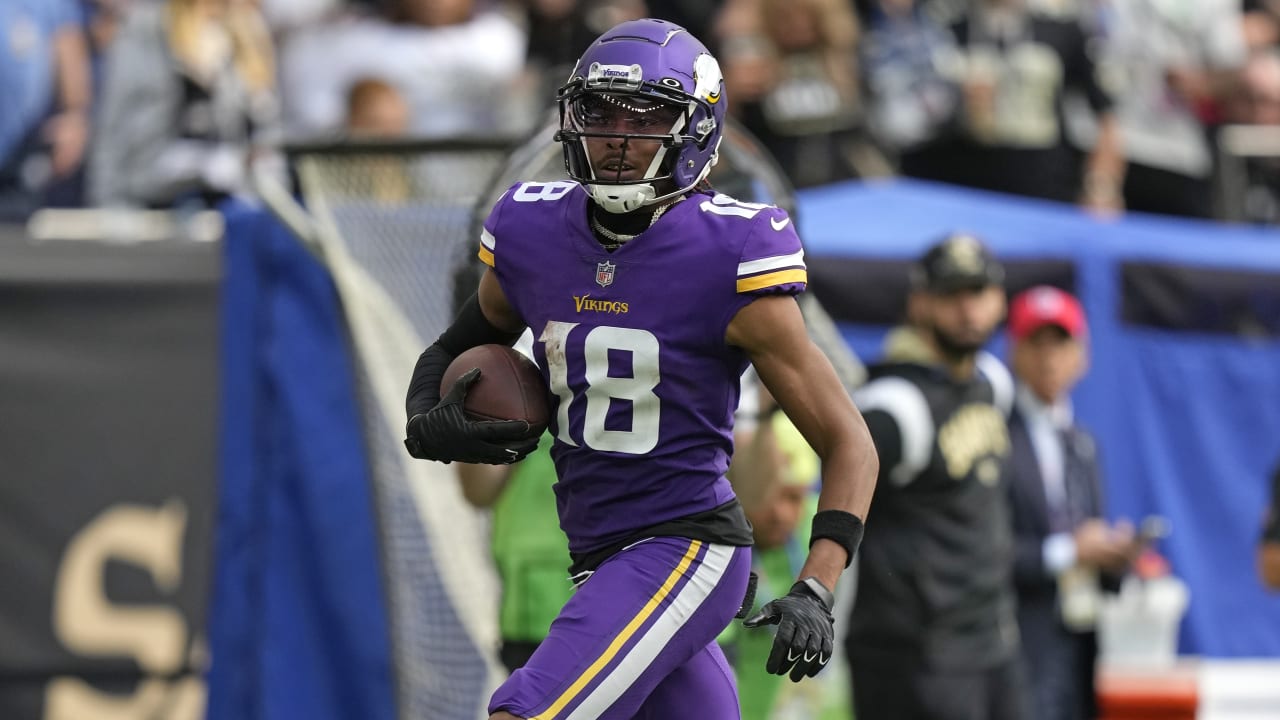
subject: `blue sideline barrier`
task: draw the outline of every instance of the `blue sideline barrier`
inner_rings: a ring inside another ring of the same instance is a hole
[[[880,260],[914,258],[945,232],[962,228],[982,236],[1005,259],[1066,259],[1075,265],[1077,289],[1091,321],[1092,368],[1074,396],[1078,416],[1099,438],[1111,516],[1137,519],[1156,512],[1171,519],[1172,536],[1161,545],[1176,572],[1191,587],[1192,599],[1182,630],[1180,652],[1217,657],[1280,656],[1280,598],[1267,595],[1255,577],[1254,557],[1267,490],[1266,479],[1280,458],[1280,343],[1275,336],[1249,339],[1230,335],[1166,330],[1127,324],[1120,319],[1120,263],[1141,260],[1203,268],[1238,269],[1280,275],[1280,231],[1142,216],[1102,222],[1069,207],[923,183],[894,181],[844,184],[799,192],[798,215],[811,269],[827,260],[856,258]],[[846,338],[864,360],[876,360],[886,326],[842,325]],[[1003,356],[1003,338],[992,349]]]
[[[390,644],[369,475],[353,375],[339,305],[329,275],[279,223],[261,211],[228,209],[222,339],[223,384],[222,437],[214,590],[209,618],[213,665],[209,677],[209,720],[392,720],[395,716]]]

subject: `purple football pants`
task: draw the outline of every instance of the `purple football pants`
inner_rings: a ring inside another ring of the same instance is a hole
[[[732,620],[742,602],[750,566],[750,549],[662,536],[637,543],[607,559],[574,593],[550,628],[548,635],[526,665],[516,671],[495,693],[488,708],[491,713],[501,710],[532,720],[602,720],[694,718],[701,720],[740,720],[734,674],[714,639]]]

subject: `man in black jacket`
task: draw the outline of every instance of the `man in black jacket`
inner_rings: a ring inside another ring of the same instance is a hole
[[[873,367],[870,382],[855,394],[881,458],[879,481],[859,560],[858,591],[846,647],[851,667],[858,720],[1014,720],[1026,718],[1011,575],[1013,548],[1004,473],[1009,447],[1005,413],[987,369],[979,370],[978,354],[1004,315],[1003,269],[982,243],[968,235],[952,235],[931,248],[916,266],[911,307],[923,357]]]

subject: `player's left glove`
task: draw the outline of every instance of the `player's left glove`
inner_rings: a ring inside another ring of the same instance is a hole
[[[804,676],[813,677],[827,664],[831,657],[834,642],[833,593],[822,585],[816,578],[809,577],[794,584],[787,595],[768,603],[754,616],[744,621],[744,626],[751,628],[772,624],[779,625],[766,666],[767,672],[778,675],[789,675],[792,682],[799,682]]]

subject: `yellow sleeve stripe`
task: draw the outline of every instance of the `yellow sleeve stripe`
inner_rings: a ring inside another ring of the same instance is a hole
[[[789,269],[746,278],[737,279],[736,288],[738,293],[748,292],[777,285],[792,283],[807,283],[807,271],[803,269]]]
[[[669,575],[658,590],[643,607],[618,634],[598,658],[543,712],[528,720],[554,720],[561,711],[594,679],[653,613],[683,576],[702,547],[702,542],[694,540],[676,567]]]
[[[491,267],[495,267],[495,262],[494,253],[488,248],[483,245],[481,245],[478,252],[479,259],[487,265]]]

